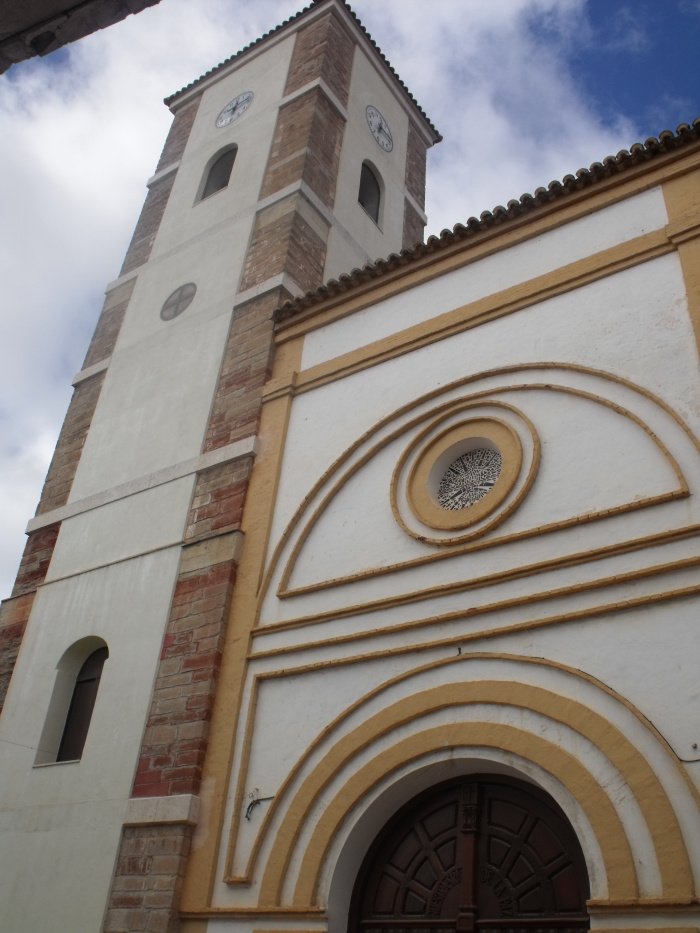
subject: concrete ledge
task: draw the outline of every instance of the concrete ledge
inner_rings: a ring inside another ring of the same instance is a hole
[[[180,569],[181,574],[196,572],[226,561],[232,560],[238,563],[244,534],[238,530],[227,534],[184,545],[182,555]]]
[[[79,372],[73,377],[71,384],[75,386],[84,381],[102,372],[108,368],[111,359],[111,355]]]
[[[418,203],[410,192],[406,188],[404,191],[404,195],[406,199],[411,205],[420,217],[425,225],[428,219],[426,214],[424,210]]]
[[[234,307],[244,304],[265,294],[278,288],[283,288],[292,295],[296,297],[302,296],[304,292],[294,279],[286,273],[280,273],[244,291],[240,292],[236,295]]]
[[[289,103],[307,94],[316,88],[320,89],[342,118],[347,122],[348,116],[346,108],[324,80],[319,77],[304,85],[282,99],[279,105],[280,109]]]
[[[132,798],[128,800],[124,822],[124,826],[139,826],[157,824],[172,824],[183,823],[196,824],[199,816],[200,802],[199,797],[192,795],[173,795],[175,796]]]
[[[153,175],[147,180],[146,185],[149,188],[158,183],[171,174],[177,171],[181,160],[175,161],[177,162],[172,163]]]
[[[163,469],[132,480],[128,482],[85,498],[71,502],[61,507],[34,517],[28,522],[26,530],[27,535],[41,528],[67,519],[102,506],[190,475],[247,456],[254,456],[257,450],[256,437],[251,436],[241,440]]]

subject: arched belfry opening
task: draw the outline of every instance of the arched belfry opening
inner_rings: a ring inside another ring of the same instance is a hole
[[[580,844],[564,814],[548,795],[531,785],[501,776],[471,776],[439,785],[415,797],[386,823],[365,857],[352,894],[348,933],[487,933],[526,933],[529,929],[541,933],[575,933],[590,929],[586,905],[590,885]]]

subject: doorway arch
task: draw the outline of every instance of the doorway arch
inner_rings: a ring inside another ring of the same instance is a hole
[[[590,929],[586,903],[589,896],[589,883],[582,851],[573,829],[557,804],[539,788],[503,775],[472,775],[438,785],[412,799],[385,824],[364,858],[353,890],[348,933],[528,933],[576,933]]]

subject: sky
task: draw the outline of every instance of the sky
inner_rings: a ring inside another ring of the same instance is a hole
[[[51,55],[13,66],[0,80],[0,599],[9,596],[25,540],[24,529],[35,508],[71,393],[71,378],[80,369],[101,306],[106,284],[116,278],[172,117],[162,100],[302,8],[304,0],[163,0],[156,6]],[[351,6],[445,139],[428,156],[427,234],[437,233],[638,142],[700,116],[700,0],[412,0],[353,0]]]

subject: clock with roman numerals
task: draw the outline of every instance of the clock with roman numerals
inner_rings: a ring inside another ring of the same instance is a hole
[[[370,131],[378,145],[387,153],[392,151],[393,147],[393,138],[387,121],[378,109],[371,105],[366,106],[366,120]]]

